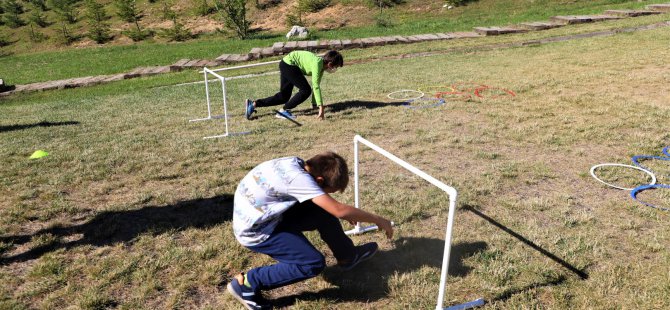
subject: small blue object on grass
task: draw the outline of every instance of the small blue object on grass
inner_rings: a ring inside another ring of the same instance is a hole
[[[444,308],[444,310],[463,310],[482,306],[485,304],[485,300],[481,298],[469,302]]]
[[[654,184],[652,185],[645,185],[639,186],[633,189],[630,194],[633,199],[649,207],[665,211],[670,211],[670,209],[657,206],[638,199],[637,194],[645,190],[652,189],[663,188],[670,189],[670,185],[662,184]]]
[[[670,161],[670,156],[662,156],[642,155],[637,155],[632,157],[632,162],[637,166],[644,169],[654,172],[653,170],[647,167],[646,167],[639,162],[639,159],[655,159],[667,161]],[[666,149],[664,149],[664,152],[666,152]]]
[[[404,106],[411,109],[417,109],[430,108],[437,107],[445,103],[445,100],[440,98],[420,98],[411,100],[405,102]],[[417,105],[415,106],[411,104],[415,103],[426,102],[430,102],[431,101],[436,102],[431,104],[431,103],[421,105]]]

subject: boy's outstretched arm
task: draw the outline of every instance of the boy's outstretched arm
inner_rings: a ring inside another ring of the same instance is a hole
[[[343,204],[334,199],[329,194],[325,194],[314,198],[311,201],[332,215],[340,219],[343,219],[352,222],[359,222],[374,223],[381,229],[385,231],[386,235],[389,239],[393,237],[393,227],[390,221],[380,216],[362,210],[349,205]]]

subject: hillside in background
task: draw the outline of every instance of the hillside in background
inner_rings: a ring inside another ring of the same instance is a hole
[[[76,47],[126,45],[141,41],[156,42],[184,41],[205,38],[234,39],[240,35],[225,23],[227,3],[242,3],[246,0],[138,0],[0,0],[0,56],[12,54]],[[604,8],[638,8],[647,4],[665,2],[661,0],[597,0],[587,1],[565,0],[379,0],[255,0],[246,2],[246,18],[249,28],[246,38],[256,39],[281,38],[293,24],[301,24],[308,27],[314,36],[331,37],[345,34],[352,37],[383,31],[406,34],[435,30],[464,30],[475,25],[487,25],[548,17],[555,14],[577,14],[594,12]]]

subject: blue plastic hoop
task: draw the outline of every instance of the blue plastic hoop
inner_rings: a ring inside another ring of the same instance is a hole
[[[670,211],[670,209],[656,206],[652,204],[645,202],[636,198],[638,193],[648,189],[665,188],[670,189],[670,185],[662,184],[655,184],[653,185],[645,185],[639,186],[633,189],[630,194],[633,199],[649,207],[665,211]]]
[[[405,102],[404,106],[411,109],[416,109],[431,108],[439,106],[447,102],[443,99],[439,98],[418,98],[416,99],[410,100]],[[427,100],[437,101],[437,103],[418,106],[411,106],[411,103],[417,101],[429,101]]]
[[[632,157],[632,160],[635,165],[641,168],[654,172],[653,170],[649,168],[642,165],[642,164],[637,160],[642,158],[645,159],[655,159],[667,161],[670,161],[670,156],[662,156],[642,155],[637,155]]]
[[[670,153],[669,150],[670,146],[666,146],[662,151],[666,156],[670,157]]]

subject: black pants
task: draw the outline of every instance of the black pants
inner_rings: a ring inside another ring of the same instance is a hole
[[[312,93],[311,87],[304,76],[301,70],[296,66],[288,65],[283,60],[279,62],[280,78],[280,91],[273,96],[256,100],[256,107],[274,106],[284,104],[283,109],[288,110],[293,109],[308,98]],[[291,97],[294,86],[298,88],[298,92]]]

